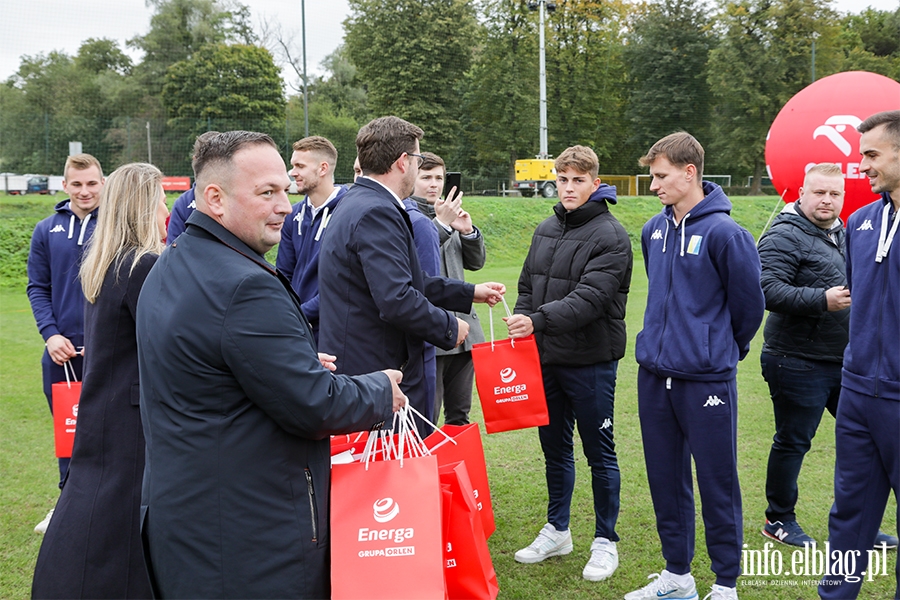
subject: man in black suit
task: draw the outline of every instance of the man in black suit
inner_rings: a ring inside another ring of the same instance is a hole
[[[494,282],[475,285],[441,277],[429,277],[422,271],[415,248],[410,220],[402,201],[412,193],[421,158],[419,144],[423,130],[393,115],[373,120],[359,131],[356,142],[362,174],[342,201],[342,210],[335,213],[321,247],[319,269],[320,307],[320,346],[323,351],[336,355],[337,372],[353,375],[379,369],[400,369],[404,373],[401,388],[409,398],[410,405],[425,415],[431,415],[433,399],[428,397],[424,375],[423,355],[424,341],[444,349],[451,349],[462,343],[468,332],[468,324],[447,311],[470,312],[472,301],[496,304],[505,292],[505,286]]]
[[[398,386],[401,376],[397,370],[351,377],[332,374],[334,356],[318,355],[312,333],[289,283],[262,256],[280,240],[281,227],[292,209],[286,193],[289,183],[282,157],[269,135],[234,130],[211,137],[198,147],[194,158],[197,210],[187,219],[187,229],[162,255],[146,279],[138,304],[137,317],[142,420],[147,446],[141,512],[145,557],[156,597],[318,598],[329,597],[329,435],[368,429],[387,419],[406,401]]]

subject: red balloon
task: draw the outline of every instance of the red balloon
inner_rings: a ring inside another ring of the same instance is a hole
[[[768,174],[775,188],[786,202],[794,202],[798,197],[806,171],[815,163],[830,162],[840,165],[845,179],[845,201],[841,216],[844,221],[858,208],[875,200],[878,196],[872,192],[867,177],[859,172],[859,134],[855,127],[874,113],[900,109],[900,83],[884,76],[868,72],[854,71],[835,74],[816,81],[793,96],[781,110],[771,125],[766,142],[766,158]]]

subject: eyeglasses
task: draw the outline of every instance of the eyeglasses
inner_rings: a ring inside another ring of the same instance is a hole
[[[422,154],[408,153],[406,154],[409,156],[416,157],[418,160],[418,166],[421,166],[424,162],[424,157]]]

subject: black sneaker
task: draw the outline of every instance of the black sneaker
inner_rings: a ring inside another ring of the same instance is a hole
[[[876,550],[881,549],[883,545],[889,550],[894,550],[898,548],[898,538],[879,530],[877,535],[876,535],[874,547]]]
[[[796,521],[780,522],[782,521],[769,522],[767,519],[762,531],[764,536],[787,545],[802,547],[806,544],[814,544],[816,541],[805,533]]]

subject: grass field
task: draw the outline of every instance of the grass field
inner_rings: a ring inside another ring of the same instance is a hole
[[[621,510],[618,524],[620,567],[610,580],[594,584],[581,579],[581,571],[587,559],[593,531],[593,515],[589,475],[585,459],[576,451],[578,475],[572,509],[573,554],[532,565],[520,565],[513,560],[514,551],[530,543],[546,519],[546,494],[541,453],[535,429],[484,436],[497,528],[489,542],[501,589],[500,598],[616,598],[647,583],[646,576],[664,568],[646,479],[637,412],[636,381],[633,340],[641,325],[647,286],[638,246],[627,315],[629,345],[619,365],[615,420],[618,457],[622,476]],[[24,292],[24,258],[34,221],[49,214],[56,199],[0,198],[0,483],[0,598],[23,598],[29,595],[32,572],[41,538],[31,530],[58,498],[51,422],[40,384],[41,343]],[[758,364],[761,330],[739,372],[739,463],[744,505],[744,533],[747,550],[762,550],[766,540],[758,533],[764,518],[765,466],[773,432],[771,403]],[[553,200],[472,198],[464,203],[485,234],[488,246],[488,265],[470,278],[474,281],[497,280],[507,284],[510,304],[514,303],[515,283],[535,225],[550,213]],[[826,414],[800,476],[799,519],[808,533],[821,542],[827,538],[827,515],[831,505],[834,449],[833,419]],[[816,599],[814,577],[782,574],[739,579],[739,595],[745,599]],[[626,198],[612,210],[637,242],[642,223],[659,209],[655,198]],[[756,197],[735,199],[734,217],[757,237],[777,199]],[[706,551],[697,495],[697,550],[692,569],[702,598],[714,581]],[[864,584],[861,598],[890,598],[894,589],[893,568],[897,553],[890,553],[887,574]],[[891,499],[883,527],[888,532],[896,532],[896,503]],[[499,310],[495,310],[495,335],[505,337]],[[791,568],[791,552],[781,546],[785,571]],[[477,399],[472,418],[481,421]],[[489,323],[485,307],[481,306],[482,323]]]

